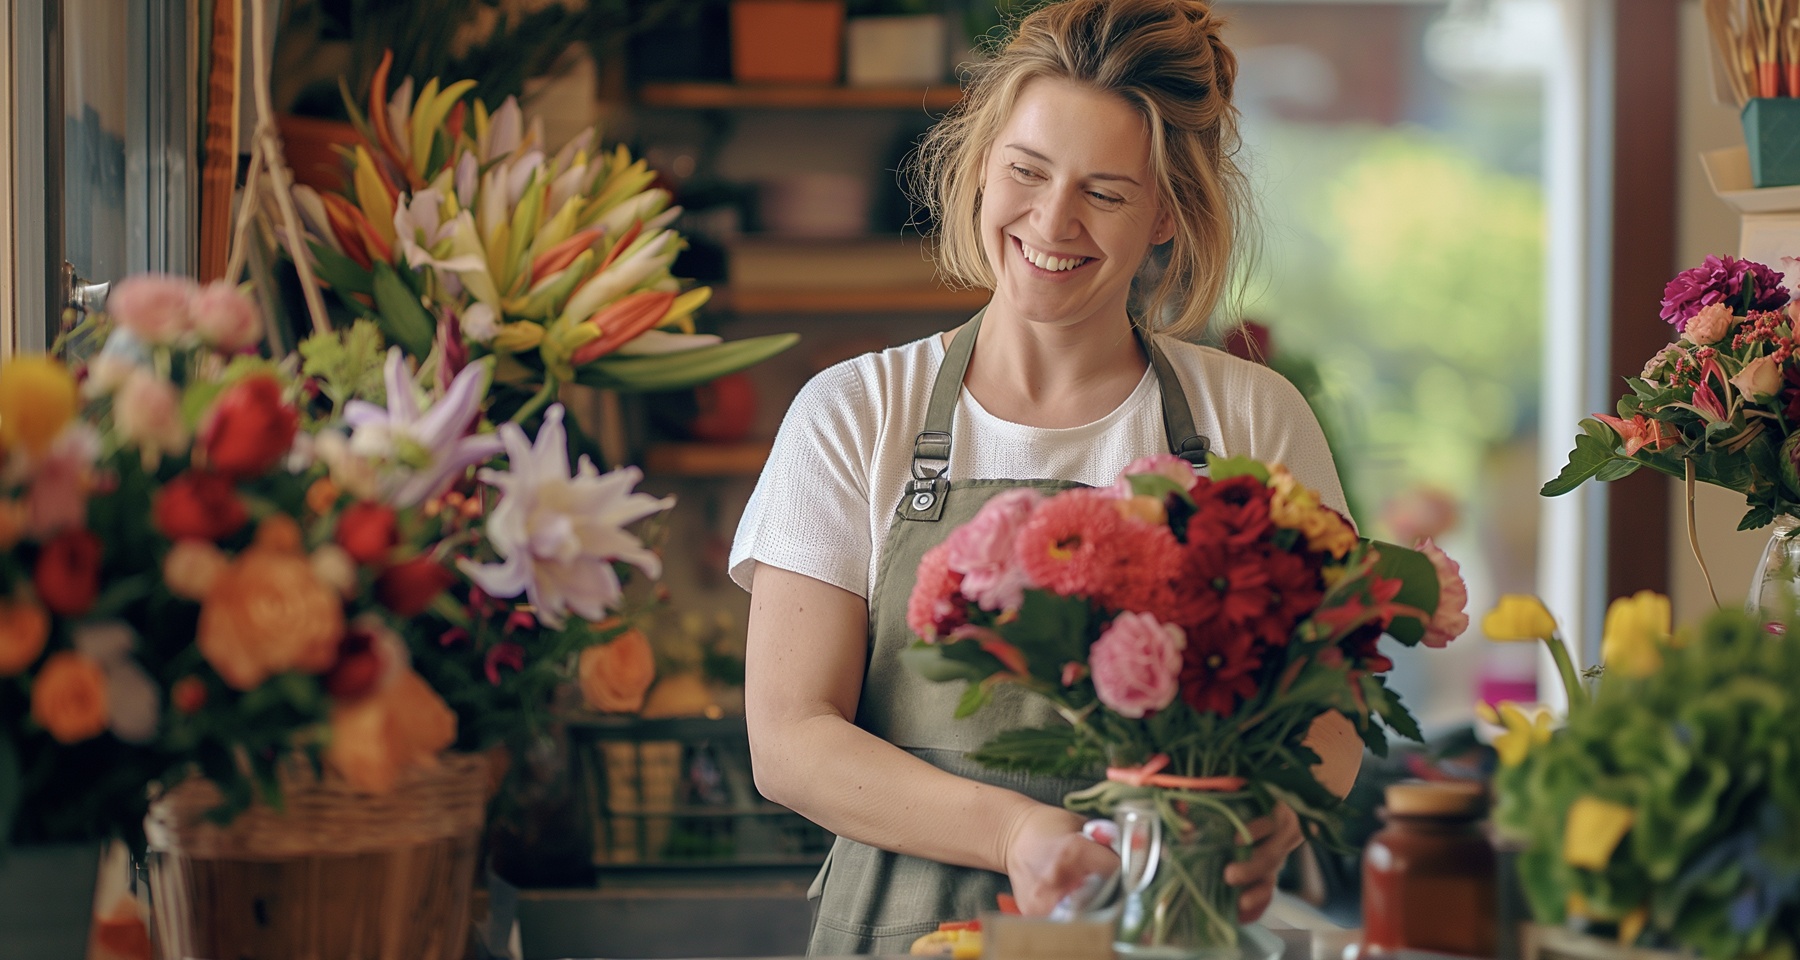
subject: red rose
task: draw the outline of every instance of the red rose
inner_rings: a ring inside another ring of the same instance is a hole
[[[347,507],[339,518],[335,540],[359,563],[372,566],[385,564],[391,551],[400,542],[395,511],[386,505],[367,501],[360,501]]]
[[[375,648],[374,636],[366,630],[354,627],[347,631],[339,648],[338,660],[325,675],[325,684],[330,695],[340,701],[358,700],[375,690],[383,671],[382,659]]]
[[[34,581],[40,599],[47,608],[60,615],[72,617],[84,613],[92,606],[99,592],[99,571],[103,545],[97,536],[85,530],[69,530],[44,543],[37,559]]]
[[[247,510],[237,496],[233,483],[226,476],[206,471],[191,469],[173,479],[154,495],[152,507],[152,521],[157,530],[171,540],[195,539],[215,542],[238,531],[248,522]]]
[[[210,468],[231,477],[248,477],[263,474],[285,457],[291,447],[298,425],[298,411],[282,400],[280,384],[271,376],[258,375],[245,378],[229,388],[217,399],[202,429],[201,441]]]
[[[424,555],[391,566],[379,576],[375,584],[378,600],[402,617],[411,617],[422,613],[438,595],[456,581],[456,574]]]

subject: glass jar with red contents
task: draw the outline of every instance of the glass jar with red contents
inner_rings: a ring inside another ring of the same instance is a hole
[[[1363,856],[1363,938],[1359,954],[1365,958],[1412,949],[1481,957],[1494,957],[1497,937],[1496,855],[1481,827],[1489,803],[1483,786],[1466,782],[1404,782],[1387,787],[1383,814],[1385,826],[1372,837]]]

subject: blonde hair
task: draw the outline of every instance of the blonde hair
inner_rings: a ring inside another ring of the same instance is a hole
[[[1062,79],[1116,95],[1145,116],[1157,201],[1175,225],[1166,267],[1142,271],[1135,284],[1139,322],[1180,338],[1200,334],[1232,277],[1237,232],[1248,221],[1249,187],[1238,162],[1238,114],[1232,100],[1238,62],[1220,36],[1224,23],[1206,0],[1067,0],[1031,12],[994,56],[967,69],[964,97],[923,139],[908,161],[908,181],[916,201],[937,225],[939,268],[949,282],[992,289],[995,280],[981,240],[979,224],[984,159],[1027,81],[1044,77]]]

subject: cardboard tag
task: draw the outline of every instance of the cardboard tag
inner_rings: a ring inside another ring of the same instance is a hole
[[[1114,941],[1116,924],[1089,920],[1061,922],[1009,914],[989,913],[982,916],[983,960],[1115,960]]]

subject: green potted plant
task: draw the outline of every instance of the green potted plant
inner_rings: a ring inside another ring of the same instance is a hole
[[[1522,844],[1519,877],[1537,921],[1531,940],[1560,952],[1620,956],[1647,948],[1697,953],[1709,960],[1794,956],[1800,935],[1800,639],[1791,609],[1782,619],[1788,629],[1772,632],[1741,610],[1721,610],[1694,627],[1671,632],[1669,599],[1646,591],[1614,602],[1607,616],[1604,643],[1605,669],[1588,690],[1563,660],[1570,705],[1565,725],[1554,732],[1548,719],[1503,703],[1496,718],[1507,729],[1496,744],[1502,763],[1496,782],[1496,825],[1504,835]],[[1554,651],[1562,646],[1554,621],[1535,597],[1507,597],[1483,624],[1490,636],[1500,640],[1546,641]]]

